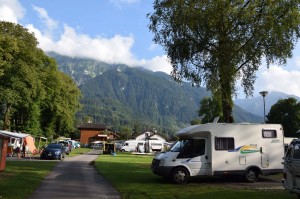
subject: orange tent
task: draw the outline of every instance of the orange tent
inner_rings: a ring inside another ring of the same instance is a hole
[[[38,154],[38,151],[35,146],[33,137],[32,136],[28,136],[23,139],[25,139],[25,143],[28,147],[29,150],[33,155]]]

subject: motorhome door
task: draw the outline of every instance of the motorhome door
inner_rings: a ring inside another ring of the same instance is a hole
[[[189,140],[188,140],[179,154],[177,158],[182,159],[181,161],[189,167],[192,172],[191,176],[200,175],[205,175],[209,173],[208,169],[209,169],[207,157],[207,140],[205,139],[191,139]]]

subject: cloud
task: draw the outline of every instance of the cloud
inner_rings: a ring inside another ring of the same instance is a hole
[[[262,71],[255,85],[255,89],[257,93],[260,91],[264,90],[271,91],[277,91],[282,92],[287,94],[291,94],[295,95],[300,96],[300,71],[294,71],[296,70],[288,71],[283,69],[285,68],[280,67],[273,65],[275,66],[270,66],[269,70]]]
[[[110,0],[109,2],[117,6],[120,6],[122,4],[130,4],[135,3],[141,1],[139,0]]]
[[[17,23],[19,19],[23,18],[25,11],[22,7],[18,1],[19,0],[0,0],[0,20],[5,21],[14,22],[12,23]]]
[[[162,55],[164,56],[157,56],[153,58],[150,60],[143,60],[139,61],[138,65],[143,66],[148,69],[154,71],[160,71],[164,72],[168,74],[172,71],[172,67],[170,62],[166,55]]]
[[[58,22],[54,20],[50,17],[48,15],[47,11],[43,8],[38,7],[34,6],[33,7],[33,8],[38,14],[43,23],[47,26],[46,27],[47,32],[52,33],[50,32],[58,27]]]
[[[59,54],[67,56],[75,57],[90,58],[112,64],[125,64],[133,67],[136,66],[141,66],[153,71],[161,71],[165,72],[169,74],[171,70],[171,66],[168,61],[166,56],[158,56],[148,60],[143,59],[138,61],[134,56],[131,50],[134,43],[134,39],[133,36],[126,36],[116,35],[111,38],[100,37],[100,36],[93,38],[88,35],[84,34],[77,33],[75,29],[65,24],[63,33],[57,41],[52,40],[47,34],[45,34],[36,28],[31,24],[26,26],[30,31],[34,33],[39,42],[39,47],[45,51],[53,51]]]

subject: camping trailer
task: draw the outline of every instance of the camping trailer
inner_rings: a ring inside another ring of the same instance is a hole
[[[144,152],[144,149],[145,141],[141,140],[129,140],[125,141],[122,147],[121,151],[124,152],[131,152],[135,151],[140,152]]]
[[[284,155],[283,128],[280,124],[272,124],[226,123],[208,123],[206,124],[196,125],[185,128],[174,134],[180,139],[167,152],[159,154],[153,159],[151,169],[156,174],[171,179],[174,183],[181,184],[188,182],[189,178],[193,176],[206,176],[229,175],[243,175],[248,182],[257,182],[259,175],[269,175],[283,173],[282,159]]]

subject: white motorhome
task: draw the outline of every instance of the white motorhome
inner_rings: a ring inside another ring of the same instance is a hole
[[[124,152],[131,152],[135,151],[140,152],[144,152],[144,149],[145,141],[141,140],[129,140],[125,141],[122,147],[121,151]]]
[[[261,124],[235,123],[231,124],[219,123],[208,123],[206,124],[196,125],[185,128],[174,134],[180,139],[167,152],[159,154],[153,159],[151,169],[156,174],[171,179],[174,183],[181,184],[188,182],[190,177],[204,175],[208,176],[221,175],[243,175],[248,182],[257,182],[259,175],[268,175],[282,173],[283,171],[282,159],[284,155],[283,128],[278,124]]]

